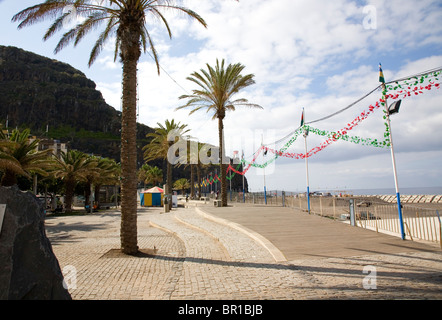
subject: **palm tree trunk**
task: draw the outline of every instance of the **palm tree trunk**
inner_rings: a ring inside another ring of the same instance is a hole
[[[172,207],[172,203],[171,199],[172,195],[172,165],[167,159],[167,168],[166,187],[166,195],[168,195],[169,199],[169,203],[168,205],[170,210]]]
[[[97,203],[97,209],[101,208],[100,207],[100,200],[99,202],[101,185],[102,184],[98,185],[98,184],[94,186],[94,196],[95,200],[94,198],[96,205]]]
[[[218,119],[219,135],[219,156],[221,175],[221,196],[222,206],[225,207],[227,206],[227,191],[226,170],[226,166],[223,162],[224,157],[223,124],[223,120],[220,116]]]
[[[90,205],[91,187],[91,183],[89,181],[86,183],[85,192],[85,208],[88,205]]]
[[[75,182],[76,181],[67,180],[65,183],[65,189],[66,187],[65,194],[65,213],[66,211],[68,213],[72,211],[72,202],[74,194]]]
[[[123,253],[131,255],[138,253],[137,236],[137,162],[136,137],[136,121],[137,93],[137,64],[140,54],[139,43],[132,38],[123,44],[121,56],[123,64],[123,93],[122,104],[123,108],[122,115],[121,142],[121,168],[122,172],[121,191],[121,228],[120,232],[121,248]]]
[[[190,195],[191,199],[194,199],[195,197],[195,188],[194,183],[195,185],[194,178],[194,164],[190,164],[190,183],[191,191],[190,189],[191,194]]]

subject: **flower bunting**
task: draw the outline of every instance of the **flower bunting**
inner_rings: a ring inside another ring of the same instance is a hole
[[[423,94],[425,90],[440,89],[441,85],[438,78],[442,75],[442,71],[432,72],[418,77],[414,77],[399,81],[394,82],[394,84],[387,84],[386,89],[383,93],[384,98],[379,99],[374,105],[371,105],[351,122],[347,123],[345,127],[335,132],[314,128],[303,123],[284,146],[279,151],[265,146],[261,146],[254,155],[252,161],[241,160],[241,164],[246,165],[243,171],[239,171],[239,165],[236,169],[229,165],[227,171],[232,171],[237,174],[244,175],[252,166],[256,168],[265,168],[279,157],[284,157],[296,159],[303,159],[308,158],[316,154],[335,142],[341,140],[355,144],[380,148],[385,148],[390,147],[390,130],[386,121],[385,126],[384,140],[381,140],[348,135],[348,133],[382,106],[385,106],[386,99],[396,100],[400,98],[404,99],[408,97]],[[311,133],[328,138],[326,140],[306,153],[291,153],[286,151],[297,139],[303,133],[306,128]],[[262,151],[266,152],[271,152],[274,156],[261,165],[255,162]],[[383,110],[384,114],[383,118],[385,121],[387,116],[385,110]],[[429,83],[424,85],[425,81]]]

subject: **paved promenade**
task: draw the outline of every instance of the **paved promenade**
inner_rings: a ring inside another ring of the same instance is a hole
[[[240,206],[222,208],[200,205],[196,208],[190,204],[189,208],[179,208],[164,214],[160,208],[140,208],[138,216],[138,243],[141,253],[137,256],[125,256],[118,250],[120,243],[119,235],[120,211],[111,211],[89,215],[48,217],[46,221],[47,233],[61,267],[69,277],[70,292],[74,299],[141,299],[145,300],[240,299],[302,300],[307,299],[442,299],[442,254],[439,248],[407,241],[350,226],[287,208]]]

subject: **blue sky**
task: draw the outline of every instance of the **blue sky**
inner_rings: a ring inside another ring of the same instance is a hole
[[[378,63],[382,63],[386,81],[442,66],[442,4],[439,0],[406,1],[292,0],[257,1],[253,0],[185,0],[185,5],[197,11],[209,23],[206,29],[180,15],[168,14],[174,37],[171,41],[165,35],[165,29],[155,21],[149,26],[160,55],[160,63],[165,72],[158,76],[150,55],[143,55],[139,64],[140,112],[139,121],[153,127],[159,122],[173,118],[189,125],[192,135],[201,141],[217,144],[217,126],[204,111],[189,117],[187,111],[173,111],[181,102],[177,97],[192,90],[192,85],[185,77],[222,57],[229,63],[240,62],[246,66],[245,72],[255,74],[256,84],[241,95],[264,107],[264,110],[242,109],[228,115],[225,121],[227,154],[243,149],[249,159],[259,146],[262,136],[266,144],[284,137],[299,126],[301,111],[305,108],[307,121],[321,118],[344,107],[378,86]],[[442,157],[442,90],[434,91],[404,101],[401,112],[392,118],[400,187],[442,186],[442,170],[439,164]],[[12,15],[24,8],[40,2],[29,0],[20,1],[2,0],[0,4],[0,44],[15,46],[68,63],[81,70],[94,81],[108,103],[116,109],[120,109],[121,79],[121,64],[113,62],[112,44],[107,48],[91,68],[87,67],[88,56],[94,41],[94,36],[87,37],[77,48],[69,47],[56,55],[52,54],[60,34],[46,42],[41,40],[49,21],[17,31],[17,24],[10,22]],[[358,146],[339,141],[309,159],[311,189],[389,188],[394,186],[389,150]],[[267,189],[305,190],[305,161],[279,158],[274,165],[265,170]],[[337,130],[381,96],[376,92],[363,102],[334,118],[315,125],[324,130]],[[355,135],[377,138],[383,135],[383,113],[379,110],[354,131]],[[263,189],[263,169],[251,169],[247,174],[253,192]],[[291,147],[290,152],[303,152],[302,140]],[[311,146],[321,142],[318,137],[309,137],[308,142]]]

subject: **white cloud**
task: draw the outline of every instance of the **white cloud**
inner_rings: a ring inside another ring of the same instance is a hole
[[[121,70],[121,65],[118,61],[114,61],[114,58],[112,56],[108,55],[102,55],[97,59],[96,63],[102,65],[103,68],[106,69],[117,70]]]

